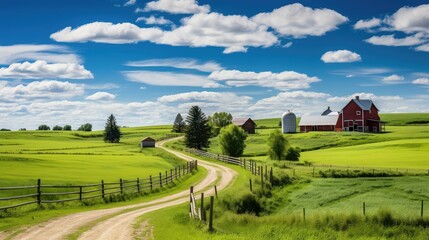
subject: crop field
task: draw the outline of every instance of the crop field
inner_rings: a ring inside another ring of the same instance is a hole
[[[58,184],[97,183],[102,179],[106,181],[116,181],[120,178],[131,179],[138,177],[145,177],[172,168],[183,162],[179,159],[158,149],[140,149],[139,144],[142,138],[148,136],[159,138],[169,134],[171,127],[160,127],[136,128],[122,128],[123,134],[120,144],[103,143],[101,131],[92,132],[38,131],[0,132],[0,186],[34,184],[39,177],[45,184],[54,183]]]

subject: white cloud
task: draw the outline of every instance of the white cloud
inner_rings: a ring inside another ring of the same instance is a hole
[[[84,85],[80,84],[75,84],[68,82],[64,82],[52,80],[44,80],[42,81],[36,81],[26,84],[21,84],[13,86],[6,82],[5,81],[1,82],[0,95],[1,100],[10,102],[17,101],[27,100],[37,98],[70,98],[78,96],[84,94]]]
[[[130,6],[135,5],[136,1],[137,0],[129,0],[123,4],[125,5],[123,6]]]
[[[217,13],[200,13],[187,18],[182,19],[182,26],[164,34],[158,43],[166,44],[174,46],[180,46],[203,47],[211,46],[226,47],[224,53],[241,52],[245,52],[248,47],[268,47],[277,43],[277,37],[267,30],[269,29],[252,21],[247,16],[231,15],[225,15]]]
[[[429,85],[429,78],[419,78],[414,80],[411,82],[414,84],[426,85]]]
[[[362,99],[369,99],[375,101],[395,101],[402,100],[403,98],[399,96],[378,96],[373,93],[369,93],[361,92],[359,93],[355,93],[351,95],[347,96],[339,97],[331,97],[327,99],[327,101],[332,103],[341,102],[347,102],[353,99],[357,96],[359,96],[361,100]]]
[[[348,50],[338,50],[336,51],[329,51],[323,54],[321,58],[322,61],[326,63],[347,63],[361,61],[361,56],[358,54],[354,52],[352,52]]]
[[[387,18],[386,22],[397,31],[401,31],[406,33],[423,32],[429,33],[429,4],[426,4],[414,7],[410,7],[406,6],[401,8],[391,16]]]
[[[97,92],[93,94],[85,98],[85,99],[89,100],[98,101],[110,101],[115,99],[116,97],[116,96],[110,93],[106,92]]]
[[[284,43],[283,48],[288,48],[292,46],[293,44],[293,42],[289,42],[285,44]]]
[[[298,89],[309,88],[311,83],[321,81],[316,77],[309,77],[308,75],[299,73],[292,71],[285,71],[278,73],[268,72],[270,71],[257,73],[255,72],[243,72],[236,70],[219,70],[221,71],[216,71],[210,74],[208,78],[218,81],[225,81],[226,85],[239,87],[246,86],[255,86],[277,88],[275,89],[283,90]]]
[[[157,17],[152,15],[153,16],[147,17],[138,17],[136,21],[137,22],[144,21],[146,24],[151,25],[165,25],[172,24],[174,23],[167,19],[165,19],[162,15],[161,17]]]
[[[249,103],[253,98],[246,96],[239,96],[234,93],[228,92],[207,92],[209,91],[198,92],[194,92],[189,92],[171,95],[166,95],[159,98],[158,97],[158,101],[162,103],[183,102],[196,102],[194,101],[202,102],[212,102],[233,103],[231,102],[238,103],[238,102],[245,103]]]
[[[140,61],[132,61],[125,64],[126,66],[139,67],[170,67],[184,69],[192,69],[197,70],[203,72],[210,72],[220,70],[223,68],[219,64],[213,61],[205,62],[199,62],[198,60],[189,58],[168,58],[166,59],[152,59]]]
[[[429,44],[423,44],[425,45],[421,45],[415,48],[415,50],[420,51],[429,52]]]
[[[152,1],[147,3],[143,11],[160,11],[178,14],[186,14],[203,13],[207,13],[211,10],[209,5],[204,5],[200,6],[196,0],[158,0],[156,1]]]
[[[45,61],[39,60],[32,63],[28,62],[18,63],[12,63],[9,67],[5,68],[0,68],[0,77],[3,78],[33,79],[50,78],[56,78],[79,79],[89,79],[93,78],[92,73],[83,67],[85,66],[74,63],[48,63]]]
[[[25,60],[43,60],[48,62],[63,63],[81,63],[82,61],[80,57],[72,52],[66,47],[57,45],[51,45],[21,44],[17,44],[19,45],[0,46],[0,64],[9,64]]]
[[[385,82],[394,82],[403,81],[405,78],[402,76],[395,74],[391,75],[383,78],[382,80]]]
[[[90,42],[88,41],[103,43],[120,44],[154,40],[163,35],[163,31],[157,28],[142,28],[130,23],[121,23],[115,24],[108,22],[95,22],[83,25],[74,29],[67,27],[57,32],[53,33],[50,37],[57,42]]]
[[[365,20],[360,20],[354,25],[354,29],[358,30],[359,29],[370,29],[381,25],[382,21],[380,19],[376,18],[371,18],[373,19]]]
[[[352,69],[338,70],[332,71],[333,74],[338,75],[343,75],[349,78],[358,76],[361,77],[373,77],[382,74],[390,73],[394,70],[387,68],[382,68],[372,67],[370,68],[356,68]]]
[[[396,38],[392,33],[391,35],[375,36],[365,40],[365,41],[374,45],[393,46],[412,46],[420,44],[425,42],[426,40],[424,39],[422,34],[417,34],[410,36],[409,36],[402,38]]]
[[[348,21],[348,18],[331,9],[313,9],[298,3],[286,5],[271,12],[258,14],[251,19],[257,22],[273,28],[280,34],[284,36],[291,36],[297,38],[308,36],[321,36],[330,31],[337,29],[337,26]]]
[[[127,79],[127,80],[135,82],[158,86],[189,86],[193,87],[214,88],[218,88],[223,86],[210,80],[205,76],[193,74],[189,74],[173,72],[144,71],[125,71],[123,73]]]

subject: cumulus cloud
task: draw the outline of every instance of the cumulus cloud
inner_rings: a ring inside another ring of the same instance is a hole
[[[0,68],[0,77],[3,78],[33,79],[50,78],[82,79],[89,79],[93,78],[92,73],[83,67],[85,66],[74,63],[48,63],[45,61],[39,60],[32,63],[30,62],[16,63],[12,64],[8,67]]]
[[[192,69],[197,70],[203,72],[210,72],[220,70],[222,69],[221,65],[216,62],[212,61],[206,62],[201,62],[195,59],[187,58],[169,58],[165,59],[153,59],[138,61],[134,61],[128,62],[124,65],[135,67],[170,67],[182,69]]]
[[[160,86],[187,86],[194,87],[213,88],[217,88],[222,87],[222,85],[210,80],[205,76],[200,75],[183,73],[171,72],[147,71],[125,71],[123,73],[127,80],[134,82],[143,83],[151,85]]]
[[[17,44],[19,45],[0,46],[0,64],[9,64],[25,60],[43,60],[47,62],[64,63],[81,63],[82,61],[80,57],[72,52],[69,48],[62,46],[57,45],[53,45],[21,44]]]
[[[224,103],[229,102],[227,103],[236,102],[249,103],[252,98],[247,96],[239,96],[234,93],[228,92],[211,92],[205,91],[199,92],[195,91],[193,92],[189,92],[177,94],[170,95],[166,95],[159,98],[158,97],[158,101],[162,103],[183,102],[196,102],[194,101],[203,102],[220,102]]]
[[[336,51],[329,51],[323,54],[321,58],[322,61],[326,63],[347,63],[361,61],[361,56],[358,54],[354,52],[352,52],[348,50],[338,50]]]
[[[273,28],[280,34],[284,36],[291,36],[297,38],[308,36],[320,36],[326,34],[326,32],[337,29],[339,25],[348,21],[348,18],[331,9],[313,9],[298,3],[294,4],[286,5],[271,12],[258,14],[251,19],[257,22]]]
[[[354,25],[354,29],[358,30],[366,29],[370,29],[381,25],[382,23],[382,21],[380,19],[376,18],[371,18],[373,19],[364,20],[360,20]]]
[[[409,36],[402,38],[396,38],[393,33],[392,35],[374,36],[365,40],[365,41],[374,45],[393,46],[412,46],[420,44],[425,42],[426,40],[424,39],[422,34],[417,34],[410,36]]]
[[[137,0],[129,0],[125,2],[124,5],[125,6],[130,6],[135,5],[136,1]]]
[[[429,85],[429,78],[419,78],[414,80],[411,82],[414,84],[426,85]]]
[[[143,11],[159,11],[177,14],[188,14],[203,13],[207,13],[211,10],[209,5],[204,5],[200,6],[196,0],[158,0],[156,1],[152,1],[147,3]]]
[[[391,16],[387,18],[386,22],[393,28],[398,31],[401,31],[406,33],[423,32],[429,33],[429,4],[424,4],[419,6],[413,7],[406,6],[401,8]]]
[[[349,101],[359,95],[360,99],[369,99],[375,101],[393,101],[402,100],[403,98],[399,96],[379,96],[373,93],[369,93],[361,92],[359,93],[355,93],[351,95],[339,97],[331,97],[327,99],[328,102],[332,102],[333,103],[338,102],[342,102]]]
[[[26,84],[21,84],[14,86],[4,81],[0,85],[0,99],[4,101],[12,102],[37,98],[70,98],[78,96],[84,94],[84,85],[80,84],[76,84],[68,82],[64,82],[52,80],[45,80],[41,81],[36,81]]]
[[[216,71],[210,74],[208,78],[218,81],[225,81],[226,85],[239,87],[246,86],[255,86],[277,88],[275,89],[283,90],[298,89],[309,88],[311,83],[320,81],[320,79],[316,77],[309,77],[308,75],[299,73],[292,71],[285,71],[278,73],[274,73],[269,71],[265,72],[244,72],[236,70],[219,70],[221,71]]]
[[[394,82],[403,81],[405,78],[402,76],[395,74],[388,76],[383,78],[382,80],[385,82],[392,82],[390,83]]]
[[[117,97],[116,96],[110,93],[106,92],[97,92],[85,98],[88,100],[99,101],[108,101],[113,100]]]
[[[425,45],[421,45],[415,48],[415,50],[420,51],[429,52],[429,44],[423,44]]]
[[[108,22],[92,22],[73,29],[70,26],[52,34],[50,37],[57,42],[87,42],[91,41],[94,42],[116,44],[133,43],[141,41],[147,41],[154,40],[163,35],[163,31],[157,28],[142,28],[130,23],[121,23],[115,24]]]
[[[174,23],[167,19],[165,19],[162,15],[161,17],[157,17],[152,15],[153,16],[147,17],[138,17],[136,21],[137,22],[144,21],[146,24],[151,25],[165,25],[172,24]]]

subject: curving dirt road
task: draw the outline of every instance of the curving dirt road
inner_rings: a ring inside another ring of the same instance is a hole
[[[101,239],[106,240],[113,239],[133,239],[133,225],[137,218],[146,213],[163,208],[180,204],[189,201],[189,191],[188,190],[155,200],[143,203],[108,209],[88,211],[69,215],[48,221],[26,229],[21,233],[10,239],[31,240],[48,240],[64,239],[69,235],[75,233],[79,228],[88,226],[95,221],[99,221],[96,225],[82,234],[78,239]],[[162,147],[164,143],[175,139],[159,142],[158,147],[163,149],[187,161],[198,160],[198,166],[207,169],[208,173],[206,177],[194,187],[194,192],[201,192],[204,190],[206,196],[215,194],[212,186],[216,184],[218,190],[224,189],[233,182],[237,173],[232,169],[216,164],[193,158],[179,152]],[[0,236],[0,239],[5,239]]]

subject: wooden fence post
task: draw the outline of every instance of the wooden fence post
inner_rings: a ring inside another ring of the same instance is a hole
[[[214,203],[214,198],[212,195],[210,198],[210,210],[209,225],[209,231],[213,231],[213,219]]]
[[[274,181],[273,176],[273,169],[271,166],[270,175],[270,182],[272,186],[273,184],[273,179]]]
[[[174,170],[170,169],[170,182],[173,182],[173,171]]]
[[[179,164],[178,169],[179,179],[181,176],[181,171],[180,166]]]
[[[217,186],[216,185],[214,186],[215,194],[216,198],[218,198]]]
[[[195,170],[199,171],[198,170],[198,162],[199,161],[195,160]]]
[[[260,170],[261,174],[260,173],[261,179],[261,185],[262,191],[264,188],[264,177],[262,172],[263,172],[262,168],[263,170],[263,166],[260,166]]]
[[[201,193],[201,204],[200,209],[201,219],[202,221],[206,221],[206,217],[204,205],[204,193]]]
[[[192,200],[193,190],[193,186],[190,186],[190,210],[188,211],[192,212]]]
[[[182,166],[183,174],[181,175],[185,175],[185,165]]]
[[[178,177],[177,166],[176,168],[175,166],[175,178],[177,181]]]
[[[101,180],[101,191],[102,197],[104,200],[105,196],[105,189],[104,180]]]
[[[152,176],[150,174],[150,189],[152,192],[153,188]]]
[[[252,179],[249,179],[249,184],[250,190],[252,193]]]
[[[424,214],[424,200],[421,200],[421,218],[423,218]]]
[[[245,170],[246,168],[246,159],[243,159],[243,166]],[[429,171],[428,169],[428,173],[429,175]]]
[[[37,202],[39,206],[41,203],[41,179],[38,179],[37,182]]]
[[[137,192],[140,193],[141,192],[140,187],[140,180],[141,179],[137,178]]]
[[[165,171],[165,185],[169,184],[168,183],[168,171]]]
[[[364,201],[363,204],[363,215],[366,215],[366,205]]]
[[[305,208],[303,208],[303,217],[304,223],[306,218]]]
[[[265,165],[265,179],[268,180],[268,174],[267,165]]]
[[[121,177],[120,180],[120,193],[123,194],[123,181]]]
[[[82,186],[79,186],[79,201],[82,201],[82,197],[83,191]]]
[[[159,178],[160,188],[162,188],[162,176],[160,172],[159,174]]]

